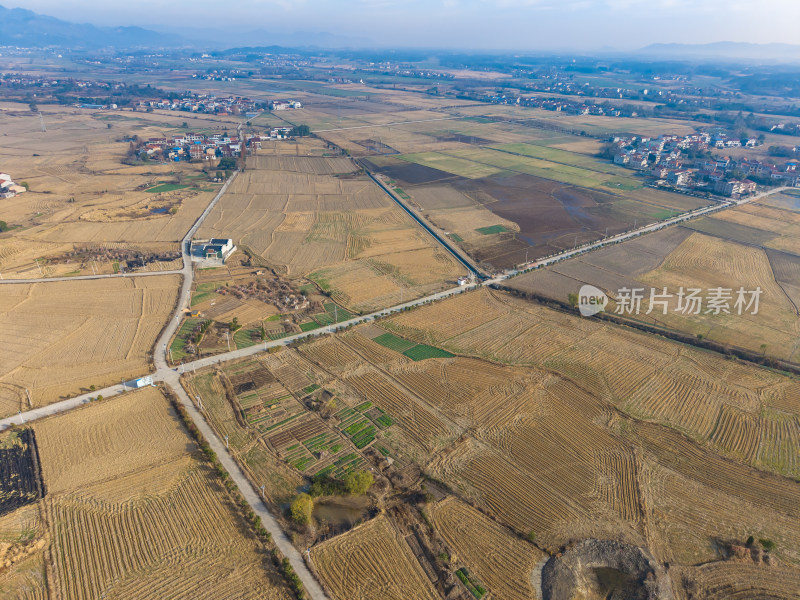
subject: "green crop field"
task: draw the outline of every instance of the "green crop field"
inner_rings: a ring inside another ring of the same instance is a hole
[[[501,172],[502,169],[489,165],[482,165],[470,160],[466,160],[461,158],[436,152],[425,152],[412,154],[400,155],[397,158],[410,162],[426,166],[470,179],[475,179],[489,176]]]
[[[404,355],[415,361],[425,360],[431,358],[446,358],[453,357],[454,355],[442,349],[423,344],[419,344],[403,352]]]
[[[174,184],[168,183],[164,183],[148,189],[146,191],[149,193],[157,193],[174,191],[187,188],[187,185]]]
[[[197,318],[189,318],[184,321],[177,333],[170,346],[171,355],[172,361],[178,361],[189,355],[185,352],[185,348],[189,340],[188,339],[195,327],[201,320]]]
[[[493,234],[506,232],[508,230],[502,225],[494,225],[490,226],[482,227],[476,229],[476,231],[484,235],[489,235]]]
[[[258,344],[261,340],[258,326],[245,329],[245,328],[240,329],[234,333],[233,339],[237,349],[249,347]]]
[[[618,166],[609,161],[603,160],[585,155],[545,146],[522,143],[513,143],[493,146],[495,150],[526,156],[600,172],[628,178],[630,174],[628,170]]]
[[[401,338],[390,333],[386,333],[374,338],[373,341],[388,348],[398,352],[403,352],[410,349],[416,345],[414,342]]]

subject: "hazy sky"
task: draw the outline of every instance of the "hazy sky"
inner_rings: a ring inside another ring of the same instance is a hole
[[[123,3],[105,0],[0,0],[5,7],[21,7],[67,20],[102,25],[124,25],[190,27],[234,27],[246,30],[321,31],[369,38],[380,45],[513,49],[577,48],[588,49],[606,46],[623,49],[637,48],[654,42],[679,42],[738,41],[798,43],[797,26],[800,21],[800,0],[386,0],[135,0]]]

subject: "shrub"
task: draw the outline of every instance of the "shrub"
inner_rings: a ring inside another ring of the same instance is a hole
[[[314,505],[312,497],[308,494],[302,493],[295,498],[291,504],[290,508],[291,518],[297,523],[301,525],[306,525],[311,522],[313,507]]]
[[[357,495],[362,495],[367,492],[374,482],[374,478],[372,474],[364,470],[359,470],[345,475],[344,482],[345,487],[350,494]]]

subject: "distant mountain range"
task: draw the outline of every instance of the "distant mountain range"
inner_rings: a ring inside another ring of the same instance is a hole
[[[54,46],[81,49],[96,49],[106,47],[130,48],[137,47],[162,47],[172,40],[165,40],[163,34],[137,27],[98,27],[93,25],[71,23],[52,17],[38,14],[32,11],[18,8],[10,9],[0,6],[0,45],[15,45],[29,47],[39,47]]]
[[[700,60],[707,59],[783,62],[800,62],[800,45],[777,43],[762,44],[741,42],[716,42],[714,43],[692,44],[662,43],[653,44],[641,49],[638,53],[653,57],[678,58],[688,60],[696,59]]]
[[[96,50],[104,48],[125,49],[148,48],[173,48],[222,49],[243,45],[265,46],[339,48],[344,47],[362,47],[373,43],[365,38],[351,38],[326,32],[273,33],[262,30],[243,32],[237,31],[233,37],[220,36],[220,30],[182,28],[178,30],[167,27],[154,27],[159,31],[137,27],[101,27],[89,24],[72,23],[21,8],[10,9],[0,6],[0,45],[13,45],[25,47],[56,47],[87,50]]]

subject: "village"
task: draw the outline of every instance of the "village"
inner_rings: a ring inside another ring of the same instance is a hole
[[[758,184],[768,186],[775,185],[800,187],[799,160],[790,160],[780,165],[747,158],[734,159],[728,156],[712,156],[710,150],[742,147],[753,148],[762,144],[758,137],[740,140],[722,133],[711,134],[704,131],[683,136],[675,135],[663,135],[653,138],[642,136],[614,136],[608,141],[614,164],[650,174],[657,186],[737,197],[754,193]]]
[[[242,144],[251,150],[260,150],[264,141],[282,140],[291,137],[293,127],[281,127],[272,129],[263,133],[245,136],[243,140],[236,136],[231,136],[226,133],[203,134],[189,132],[161,138],[150,138],[137,146],[135,152],[141,160],[145,157],[149,160],[177,162],[195,160],[208,160],[226,157],[237,157],[241,155]]]

